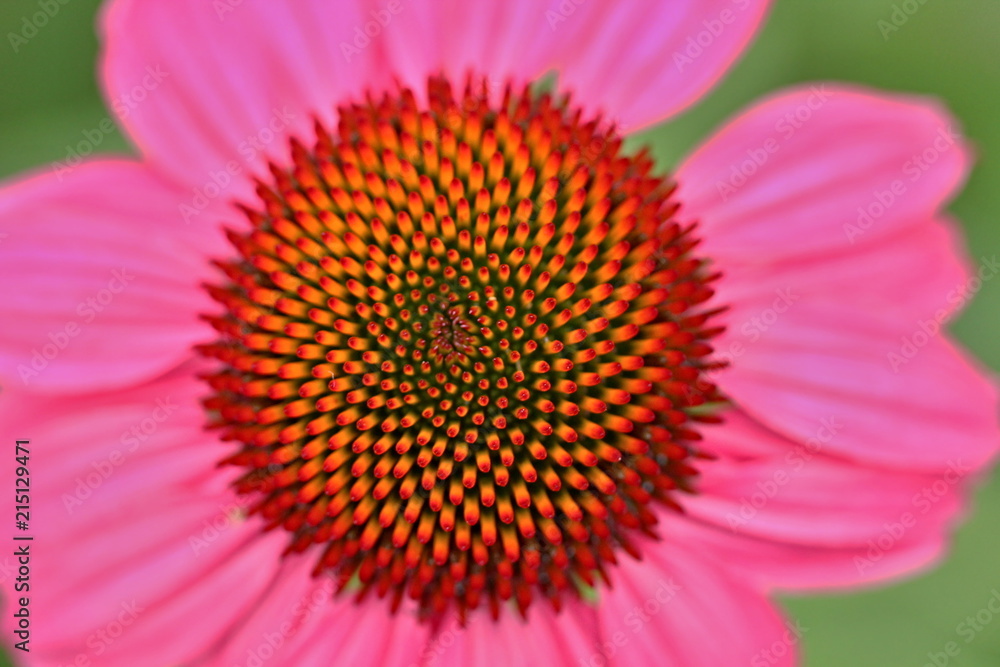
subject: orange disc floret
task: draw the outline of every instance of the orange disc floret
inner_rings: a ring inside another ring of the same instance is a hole
[[[388,597],[394,607],[409,595],[428,619],[487,605],[495,615],[508,599],[523,609],[540,597],[555,605],[597,583],[622,552],[635,554],[634,534],[655,534],[656,512],[678,507],[674,494],[690,490],[697,457],[695,422],[713,420],[711,407],[722,400],[709,378],[713,311],[705,309],[714,276],[696,254],[694,229],[675,222],[674,183],[656,174],[647,153],[625,154],[616,131],[547,93],[507,88],[498,96],[471,79],[459,95],[445,79],[433,78],[424,105],[407,89],[341,108],[336,133],[317,124],[314,147],[292,141],[292,164],[272,167],[270,183],[258,182],[259,204],[245,208],[251,230],[229,233],[237,257],[219,264],[227,280],[207,289],[225,312],[207,317],[221,337],[199,350],[222,364],[207,380],[215,393],[205,402],[214,427],[239,448],[223,461],[246,469],[236,488],[256,499],[252,510],[290,534],[289,552],[317,550],[317,573],[330,572],[343,590]]]

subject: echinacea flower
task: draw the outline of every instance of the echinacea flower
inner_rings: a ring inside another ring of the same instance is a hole
[[[539,2],[112,0],[103,17],[102,84],[142,156],[62,165],[0,190],[5,326],[0,338],[4,422],[31,443],[31,652],[14,657],[37,665],[788,665],[797,662],[799,632],[768,599],[774,593],[854,586],[913,572],[940,557],[969,485],[997,452],[996,390],[990,380],[947,339],[946,322],[969,297],[970,264],[945,206],[967,175],[970,154],[954,120],[934,102],[829,84],[787,90],[742,113],[676,167],[623,147],[621,137],[692,105],[739,56],[766,13],[766,1]]]

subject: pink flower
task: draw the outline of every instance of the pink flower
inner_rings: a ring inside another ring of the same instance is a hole
[[[102,80],[110,103],[142,158],[90,159],[13,183],[0,192],[0,274],[8,285],[0,347],[4,422],[30,445],[30,590],[7,588],[8,607],[30,595],[31,652],[16,657],[37,665],[788,665],[796,662],[799,631],[767,600],[771,593],[855,586],[915,572],[940,558],[969,486],[997,453],[997,394],[991,380],[946,337],[947,320],[970,298],[970,266],[955,225],[942,210],[965,179],[971,158],[954,120],[934,102],[824,83],[779,93],[738,116],[675,168],[620,149],[620,137],[680,112],[708,90],[739,55],[766,14],[766,0],[563,2],[113,0],[103,16]],[[554,96],[524,87],[555,71]]]

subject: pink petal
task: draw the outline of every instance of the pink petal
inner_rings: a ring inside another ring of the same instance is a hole
[[[700,465],[695,495],[683,497],[684,517],[665,512],[661,529],[667,541],[689,542],[689,532],[723,549],[727,562],[738,562],[769,585],[816,588],[859,584],[921,568],[940,555],[961,510],[966,493],[975,476],[958,461],[951,467],[930,473],[912,473],[868,466],[830,456],[825,447],[836,434],[835,425],[821,427],[809,444],[795,442],[770,431],[736,409],[726,413],[724,424],[704,429],[704,448],[716,458]]]
[[[681,165],[678,171],[679,195],[688,216],[702,222],[707,253],[728,268],[730,264],[752,264],[835,251],[870,242],[906,226],[925,223],[951,198],[968,174],[970,156],[955,120],[936,103],[928,100],[878,94],[827,83],[809,88],[795,89],[765,100],[731,121]]]
[[[435,634],[420,656],[422,667],[433,667],[449,665],[467,665],[473,667],[488,667],[494,665],[524,666],[538,664],[571,667],[590,664],[589,660],[602,648],[596,612],[591,605],[578,601],[567,601],[563,609],[557,613],[545,599],[535,601],[528,609],[527,619],[521,619],[513,605],[504,606],[496,622],[484,608],[471,613],[466,626],[462,628],[455,619],[447,622]]]
[[[309,633],[303,633],[295,651],[288,652],[283,663],[300,667],[327,667],[332,664],[356,665],[360,667],[406,667],[418,665],[421,652],[427,644],[431,631],[429,624],[417,620],[415,606],[406,599],[395,614],[390,614],[388,601],[374,598],[358,603],[348,596],[338,596],[317,612],[317,620]]]
[[[971,266],[959,229],[953,220],[944,219],[907,226],[866,243],[821,254],[746,264],[730,261],[718,286],[718,300],[732,306],[727,317],[729,328],[718,344],[719,349],[726,350],[737,344],[751,346],[765,333],[770,324],[765,318],[780,316],[787,306],[794,309],[797,304],[831,302],[901,324],[903,334],[920,318],[932,317],[943,323],[964,306],[972,295],[966,287],[972,275]],[[919,280],[920,288],[914,289],[914,280]]]
[[[781,590],[791,592],[804,592],[851,588],[883,582],[898,577],[911,576],[936,564],[945,555],[947,540],[942,536],[925,534],[919,525],[898,538],[899,529],[890,524],[882,536],[871,543],[840,547],[823,547],[735,533],[717,521],[710,522],[670,513],[661,517],[660,532],[667,543],[695,545],[726,563],[743,578],[761,590]],[[939,504],[931,512],[939,511]]]
[[[290,656],[311,649],[319,634],[328,632],[333,625],[347,625],[355,611],[339,598],[331,600],[335,588],[333,580],[327,577],[313,577],[312,571],[316,564],[317,554],[308,552],[284,557],[273,584],[261,597],[240,624],[224,637],[221,644],[202,657],[205,665],[251,665],[256,663],[297,664],[290,661]]]
[[[279,532],[263,535],[260,522],[239,516],[248,503],[234,495],[228,483],[234,472],[213,467],[229,449],[203,430],[204,415],[198,400],[204,389],[190,370],[121,392],[58,400],[10,394],[2,404],[2,419],[18,437],[29,437],[32,490],[32,533],[38,546],[32,556],[33,576],[46,583],[34,589],[31,603],[37,630],[32,650],[45,659],[70,665],[83,657],[105,665],[186,664],[215,645],[247,616],[274,581],[288,537]],[[5,482],[13,485],[13,469],[6,468]]]
[[[144,155],[185,186],[186,219],[203,219],[200,207],[206,200],[251,198],[254,175],[265,175],[267,159],[282,161],[288,156],[288,136],[310,141],[314,118],[332,125],[336,105],[401,80],[422,92],[428,75],[445,72],[458,79],[473,71],[498,85],[509,78],[522,83],[559,69],[564,89],[575,91],[582,103],[611,117],[621,129],[632,131],[681,110],[710,88],[746,46],[766,12],[769,0],[686,0],[680,3],[643,2],[626,7],[553,0],[547,5],[530,1],[477,3],[435,2],[329,3],[313,0],[296,3],[205,3],[198,0],[112,0],[102,22],[105,47],[102,76],[109,104]]]
[[[969,154],[949,115],[929,101],[881,96],[842,87],[824,86],[777,95],[737,118],[686,161],[679,171],[680,195],[689,216],[703,222],[704,250],[722,272],[717,302],[731,306],[724,320],[729,330],[715,343],[720,355],[732,364],[715,379],[738,404],[761,422],[803,443],[811,439],[826,419],[841,424],[829,451],[885,465],[933,470],[945,467],[952,458],[977,469],[993,456],[997,447],[996,394],[993,385],[940,335],[944,322],[971,297],[968,264],[960,240],[938,212],[961,184],[969,168]],[[859,223],[860,210],[875,215],[870,224]],[[742,171],[746,182],[730,180]]]
[[[428,75],[443,73],[459,81],[470,72],[488,78],[498,91],[509,77],[519,84],[528,83],[542,76],[553,67],[566,43],[564,39],[554,39],[550,27],[545,19],[545,3],[517,0],[513,2],[490,0],[473,4],[452,0],[415,0],[407,3],[399,3],[400,9],[388,23],[384,39],[380,41],[387,53],[388,64],[403,82],[411,86],[418,94],[424,90]]]
[[[86,652],[98,656],[101,665],[131,667],[146,659],[152,664],[191,664],[243,623],[243,619],[267,597],[267,593],[281,574],[274,570],[286,541],[284,536],[276,534],[261,535],[261,525],[249,525],[250,539],[237,540],[234,535],[219,542],[219,560],[200,562],[201,572],[197,575],[180,576],[170,571],[151,567],[140,573],[119,603],[111,607],[104,596],[85,607],[76,608],[77,618],[90,618],[90,626],[83,629],[90,644],[78,643],[74,657]],[[130,607],[136,610],[133,624],[123,629],[121,636],[100,655],[91,638],[94,632],[106,628],[114,632],[123,612]],[[142,583],[162,577],[161,583],[173,590],[160,596],[146,595]],[[88,595],[81,591],[74,595]]]
[[[337,104],[384,79],[387,73],[374,66],[377,47],[367,48],[358,58],[349,58],[343,50],[370,18],[360,2],[327,2],[312,0],[293,3],[232,3],[195,0],[113,0],[102,21],[105,46],[103,77],[106,95],[127,130],[142,152],[185,186],[188,202],[207,192],[210,198],[244,198],[253,194],[250,173],[265,173],[266,158],[287,155],[289,135],[311,139],[314,116],[330,124]]]
[[[122,386],[162,372],[191,354],[190,345],[211,333],[196,315],[216,309],[198,282],[213,274],[206,257],[225,248],[220,233],[208,228],[184,225],[178,212],[179,192],[142,166],[125,162],[86,163],[66,174],[43,174],[0,190],[0,217],[5,237],[0,245],[0,279],[8,287],[3,304],[3,319],[17,326],[6,326],[0,334],[0,371],[10,384],[35,389],[68,390]]]
[[[704,430],[707,451],[719,457],[701,466],[696,495],[683,501],[684,507],[693,517],[716,521],[736,532],[774,539],[829,546],[862,544],[881,535],[886,524],[907,513],[917,516],[913,500],[941,479],[947,491],[934,501],[945,506],[944,515],[956,513],[959,503],[959,492],[964,486],[972,469],[957,461],[949,468],[933,474],[903,473],[867,466],[827,455],[824,449],[829,440],[837,437],[838,424],[831,420],[819,426],[813,440],[806,444],[797,444],[769,431],[751,420],[731,413],[725,425]],[[765,440],[774,451],[771,455],[751,458],[726,456],[713,441],[719,431],[727,431],[723,438]]]
[[[414,664],[430,638],[431,626],[417,621],[413,604],[406,599],[394,615],[389,601],[373,598],[359,602],[349,594],[335,595],[336,586],[331,578],[311,575],[319,555],[314,552],[285,556],[273,584],[257,602],[240,624],[224,637],[217,648],[202,656],[205,665],[253,664],[257,662],[284,665],[324,667],[334,661],[338,664],[385,666]]]
[[[516,82],[532,81],[555,69],[560,75],[560,87],[573,91],[580,102],[611,117],[624,131],[633,131],[681,111],[712,87],[747,46],[770,6],[766,0],[685,0],[672,2],[590,3],[577,0],[468,2],[424,0],[401,4],[401,10],[388,26],[385,44],[392,67],[411,85],[420,87],[428,74],[442,71],[454,77],[472,72],[488,76],[499,85],[508,77]]]
[[[752,412],[770,411],[770,395],[746,389],[759,379],[758,370],[779,367],[792,374],[805,373],[807,382],[831,385],[835,377],[819,370],[815,362],[805,366],[802,355],[812,353],[816,359],[868,355],[873,374],[855,378],[866,397],[875,387],[868,380],[899,370],[898,387],[905,387],[907,374],[915,371],[901,352],[914,353],[904,341],[925,335],[924,331],[942,331],[954,313],[962,308],[972,296],[970,266],[954,225],[950,220],[909,226],[865,244],[824,254],[748,266],[731,263],[718,285],[719,302],[731,305],[724,317],[728,329],[714,342],[718,355],[731,365],[714,376],[729,392],[737,392]],[[986,390],[965,408],[978,416],[978,423],[989,420],[989,390],[977,378],[976,385]],[[850,336],[851,326],[841,326],[842,321],[873,322],[867,333]],[[947,396],[944,384],[938,384],[931,395],[960,406],[962,396]],[[976,459],[990,456],[989,434],[969,444],[984,450]],[[821,321],[829,323],[825,331],[816,331]],[[868,352],[851,346],[867,344]],[[956,362],[959,369],[968,368],[965,363]],[[896,441],[903,448],[908,443]]]
[[[794,665],[802,630],[796,624],[787,623],[766,598],[695,542],[681,544],[667,541],[658,544],[646,541],[642,546],[644,560],[640,562],[627,557],[609,571],[613,585],[599,590],[598,610],[604,647],[597,656],[619,665],[659,667],[728,667],[732,665]]]
[[[858,312],[842,304],[802,302],[780,315],[752,345],[744,346],[730,368],[716,377],[725,391],[756,420],[799,442],[809,442],[825,429],[835,431],[824,447],[832,454],[892,467],[936,471],[955,463],[977,471],[995,456],[1000,438],[997,420],[997,391],[992,381],[948,341],[932,318],[909,321],[910,328],[904,335],[897,320]]]
[[[648,1],[640,3],[583,3],[591,10],[580,18],[580,27],[567,29],[567,46],[559,62],[560,82],[585,101],[597,103],[624,131],[632,132],[676,114],[692,104],[714,87],[745,50],[761,25],[770,5],[770,0],[686,0],[675,2]],[[558,34],[577,20],[571,14],[565,22],[557,24],[554,32]]]

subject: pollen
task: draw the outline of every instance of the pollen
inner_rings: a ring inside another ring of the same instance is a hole
[[[316,124],[312,146],[291,140],[291,158],[256,183],[258,200],[241,208],[249,224],[228,232],[234,255],[219,263],[219,283],[205,286],[221,310],[205,316],[219,336],[198,351],[219,363],[205,378],[213,393],[204,401],[211,425],[233,449],[221,462],[242,470],[235,484],[270,530],[288,531],[288,552],[314,552],[316,576],[333,576],[341,595],[384,597],[393,610],[410,597],[427,620],[484,607],[496,617],[508,606],[522,611],[542,600],[557,607],[597,585],[624,554],[638,555],[636,535],[656,535],[657,512],[678,511],[678,494],[691,492],[699,458],[697,422],[715,421],[720,396],[710,378],[720,365],[712,360],[711,283],[718,277],[697,254],[695,227],[676,222],[675,182],[657,174],[647,152],[627,153],[614,127],[577,109],[568,97],[508,85],[497,91],[471,77],[459,88],[433,77],[422,95],[405,88],[339,107],[336,129]]]

